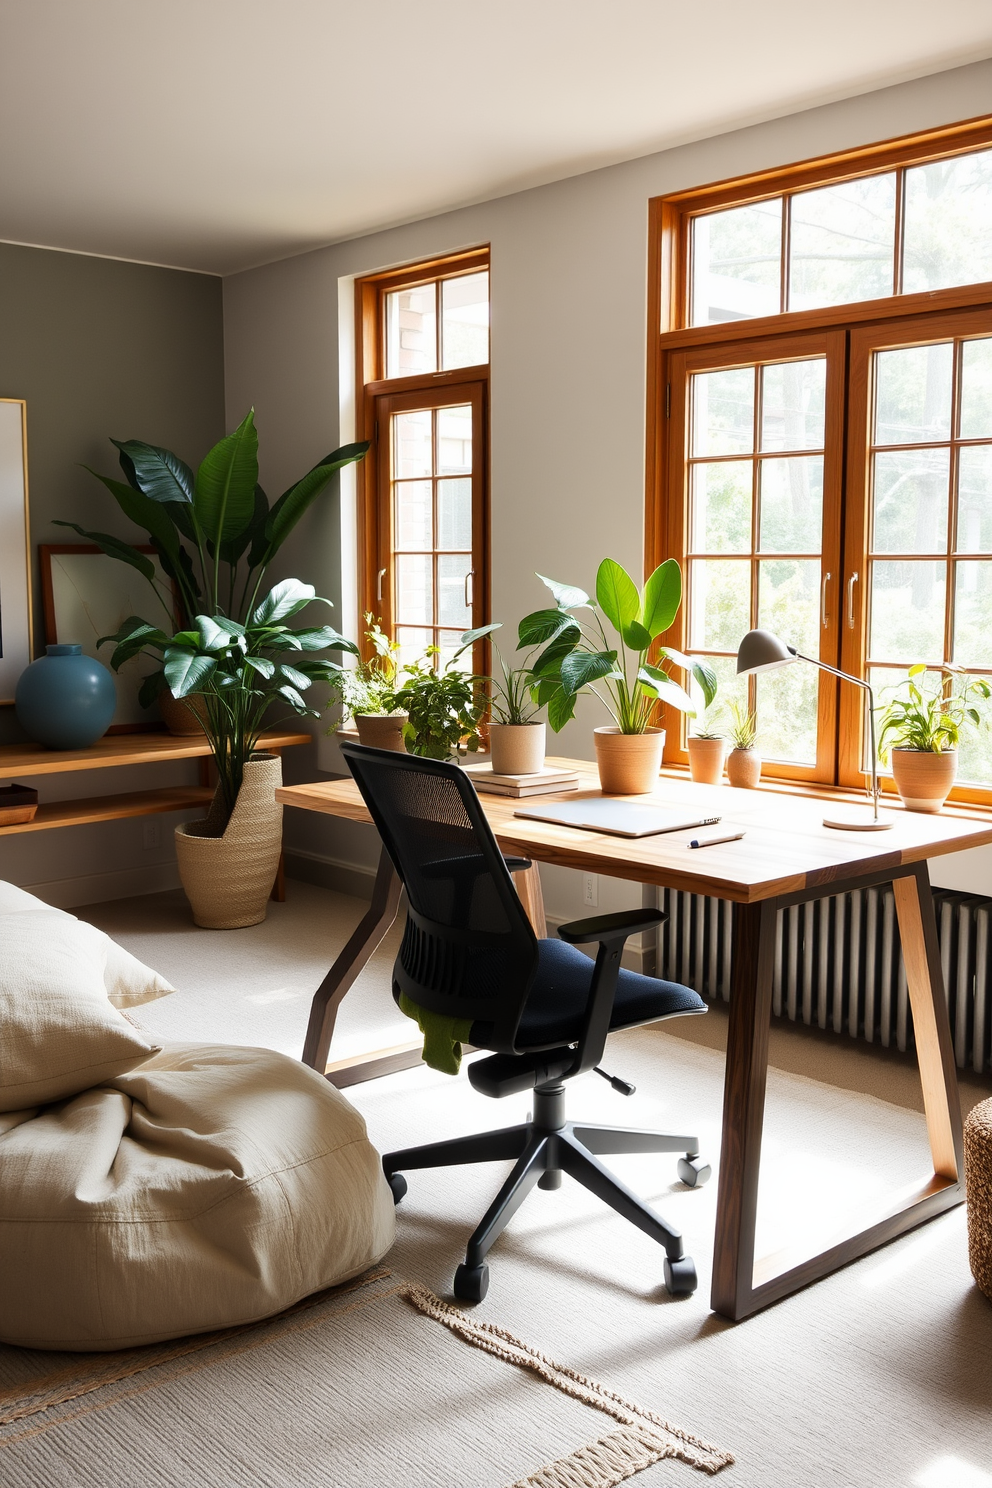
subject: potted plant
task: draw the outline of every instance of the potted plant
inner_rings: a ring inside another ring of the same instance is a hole
[[[516,775],[538,774],[543,769],[546,750],[546,730],[544,722],[535,717],[541,708],[537,700],[538,679],[529,664],[513,668],[508,664],[494,641],[493,646],[498,666],[492,675],[484,679],[488,686],[489,718],[488,729],[492,768],[495,774]],[[463,645],[469,644],[502,628],[500,621],[464,634],[461,639]]]
[[[151,558],[128,543],[103,532],[86,530],[74,522],[60,521],[113,557],[131,565],[147,579],[169,630],[191,631],[198,615],[221,613],[243,623],[256,607],[268,567],[306,510],[327,488],[335,471],[364,457],[369,442],[346,445],[328,454],[271,503],[258,482],[257,434],[251,409],[238,428],[207,453],[196,474],[173,452],[138,440],[110,441],[118,448],[124,482],[92,471],[155,550],[171,587],[164,590]],[[182,703],[173,700],[160,667],[146,678],[138,697],[143,707],[157,700],[165,723],[175,733],[196,733],[204,731],[204,703],[195,693]]]
[[[966,680],[957,666],[941,666],[942,684],[936,691],[924,691],[916,681],[928,671],[922,663],[910,667],[907,679],[890,690],[891,696],[883,709],[879,737],[879,753],[884,762],[890,756],[893,775],[905,808],[914,812],[939,813],[953,785],[957,767],[957,750],[962,728],[969,725],[979,727],[983,720],[975,701],[987,701],[992,693],[989,684],[982,678]]]
[[[141,700],[148,705],[165,685],[177,700],[197,697],[218,771],[218,789],[208,818],[175,829],[180,872],[199,924],[221,927],[256,923],[264,917],[281,845],[281,810],[273,795],[282,770],[278,757],[256,758],[255,748],[267,711],[274,702],[299,715],[319,716],[301,695],[316,680],[338,684],[341,664],[312,654],[330,649],[356,654],[356,647],[327,625],[292,628],[286,623],[316,598],[313,587],[288,578],[260,598],[268,566],[296,524],[339,466],[361,457],[366,446],[350,446],[318,464],[271,505],[258,485],[257,438],[251,411],[235,431],[208,452],[195,475],[170,452],[133,441],[120,446],[125,473],[133,469],[136,486],[108,482],[123,509],[146,526],[175,586],[181,614],[194,617],[174,628],[173,595],[161,593],[148,557],[101,533],[82,533],[146,575],[170,624],[165,629],[138,616],[128,617],[115,636],[114,667],[143,652],[155,659],[155,670],[142,687]]]
[[[478,685],[485,680],[458,669],[457,660],[478,637],[476,632],[467,632],[462,638],[459,648],[443,667],[439,665],[440,653],[436,646],[428,647],[424,657],[404,668],[403,684],[395,695],[396,705],[409,713],[404,735],[407,752],[429,758],[446,759],[456,752],[476,752],[480,746],[478,727],[485,709],[485,698]]]
[[[595,602],[582,590],[541,577],[556,601],[556,608],[537,611],[519,622],[520,647],[545,644],[532,669],[537,681],[537,701],[548,706],[548,721],[556,733],[573,717],[577,694],[588,689],[603,702],[615,722],[595,730],[594,737],[601,787],[607,794],[636,794],[651,791],[659,773],[665,733],[652,722],[659,699],[694,717],[696,710],[686,691],[663,670],[665,661],[694,675],[708,705],[715,692],[716,678],[710,666],[663,645],[653,650],[657,638],[673,624],[681,603],[682,581],[678,561],[668,560],[657,567],[640,591],[618,561],[607,558],[598,566]],[[611,646],[603,624],[604,617],[617,633],[618,643]]]
[[[759,783],[762,765],[761,755],[756,750],[757,722],[755,713],[735,700],[729,704],[730,719],[729,735],[734,746],[727,757],[726,766],[728,780],[731,786],[742,788],[754,788]]]
[[[694,782],[706,784],[719,784],[724,771],[725,741],[721,733],[710,727],[705,714],[701,726],[687,737],[690,777]]]
[[[335,688],[345,708],[345,714],[354,720],[361,743],[374,747],[405,752],[403,732],[409,716],[397,704],[399,645],[388,637],[370,612],[364,616],[368,628],[364,634],[372,651],[371,659],[360,661],[355,668],[342,669]]]

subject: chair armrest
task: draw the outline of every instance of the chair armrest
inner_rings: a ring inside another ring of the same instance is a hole
[[[509,871],[512,874],[532,868],[532,861],[522,857],[504,855],[504,860]]]
[[[593,917],[559,926],[558,935],[562,940],[578,945],[596,942],[604,943],[617,940],[625,940],[631,935],[656,927],[667,919],[667,914],[656,909],[642,908]]]

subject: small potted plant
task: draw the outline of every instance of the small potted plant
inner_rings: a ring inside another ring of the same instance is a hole
[[[723,735],[710,726],[705,713],[701,725],[687,737],[690,777],[694,782],[713,785],[720,783],[723,775],[726,745]]]
[[[911,666],[906,680],[889,690],[891,695],[882,712],[879,742],[881,760],[890,760],[897,789],[907,810],[930,813],[939,813],[953,785],[957,768],[957,749],[962,728],[969,725],[979,727],[984,720],[975,702],[989,700],[992,690],[983,678],[963,679],[960,668],[950,665],[941,666],[942,684],[937,690],[925,692],[917,683],[928,669],[922,663]]]
[[[731,786],[741,788],[755,788],[759,783],[762,765],[761,755],[756,750],[757,722],[755,713],[735,700],[729,705],[730,719],[729,735],[734,746],[727,757],[726,766],[728,780]]]
[[[361,661],[354,668],[341,671],[336,688],[347,716],[353,719],[362,745],[405,752],[403,731],[408,721],[408,715],[397,703],[399,645],[390,640],[371,613],[365,613],[367,628],[365,635],[372,651],[371,659]]]
[[[509,667],[494,640],[493,645],[497,663],[493,675],[484,680],[488,685],[490,719],[488,728],[492,767],[495,774],[518,775],[537,774],[543,769],[546,749],[546,730],[544,722],[537,718],[540,706],[537,700],[538,679],[529,664],[518,667]],[[497,622],[464,634],[461,638],[463,647],[503,627]]]
[[[443,667],[439,665],[440,653],[436,646],[428,647],[424,657],[404,668],[402,687],[395,694],[396,706],[406,710],[409,719],[403,728],[408,753],[436,759],[448,759],[453,753],[476,752],[480,746],[478,727],[487,703],[479,685],[485,680],[463,671],[456,666],[458,659],[476,637],[469,631],[468,637]]]
[[[662,645],[655,652],[657,664],[647,659],[658,637],[673,624],[681,603],[682,579],[679,564],[671,558],[657,567],[640,591],[618,561],[607,558],[598,566],[595,602],[583,590],[542,578],[556,600],[556,608],[537,611],[519,623],[520,647],[544,643],[545,648],[533,664],[539,705],[547,704],[549,724],[556,733],[573,717],[576,696],[587,689],[599,698],[612,716],[613,724],[595,729],[594,739],[602,791],[608,794],[642,794],[652,790],[659,774],[665,733],[652,723],[660,700],[694,717],[696,709],[686,691],[663,670],[666,661],[696,677],[708,707],[716,689],[716,677],[708,665]],[[617,633],[618,642],[611,646],[603,624],[604,617]]]

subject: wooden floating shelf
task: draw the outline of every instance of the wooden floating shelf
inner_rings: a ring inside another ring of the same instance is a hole
[[[134,817],[208,807],[215,793],[210,787],[192,786],[188,787],[171,787],[41,804],[32,821],[0,827],[0,837],[11,835]]]
[[[105,736],[89,748],[70,751],[51,750],[37,743],[0,746],[0,779],[59,773],[73,773],[83,770],[169,762],[210,756],[211,750],[204,736],[175,736],[162,731]],[[271,732],[260,736],[259,749],[280,749],[310,743],[312,735],[300,732]]]

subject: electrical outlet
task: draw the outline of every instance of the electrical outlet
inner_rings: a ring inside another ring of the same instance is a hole
[[[161,822],[157,819],[145,820],[143,828],[143,845],[145,850],[154,850],[160,848],[162,844],[161,829]]]
[[[583,904],[591,907],[598,907],[599,889],[598,875],[588,873],[583,875]]]

